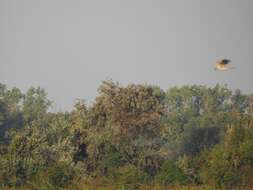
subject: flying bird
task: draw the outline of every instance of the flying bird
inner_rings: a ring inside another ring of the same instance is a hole
[[[231,67],[229,63],[232,61],[228,59],[223,59],[219,61],[215,66],[215,70],[222,71],[226,71],[234,68],[235,67]]]

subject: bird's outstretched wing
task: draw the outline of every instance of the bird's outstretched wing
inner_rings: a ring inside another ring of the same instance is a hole
[[[228,59],[222,59],[219,63],[219,64],[226,65],[230,63],[232,61]]]
[[[217,63],[215,67],[215,70],[224,71],[226,71],[231,69],[233,68],[228,65],[231,61],[232,60],[227,59],[223,59],[218,62]]]

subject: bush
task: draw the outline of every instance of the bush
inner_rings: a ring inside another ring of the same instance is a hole
[[[116,177],[117,173],[117,168],[118,168],[123,165],[124,162],[123,159],[122,155],[111,146],[108,146],[108,144],[105,148],[105,153],[103,153],[101,160],[100,159],[97,163],[97,171],[99,175],[106,175],[106,176],[114,179]]]
[[[144,172],[139,170],[139,169],[132,165],[125,165],[127,166],[120,167],[118,171],[117,184],[118,182],[119,188],[120,188],[132,190],[134,189],[138,189],[143,183],[147,182],[149,178],[148,174]]]
[[[207,164],[202,168],[202,175],[204,183],[212,185],[216,187],[228,187],[230,188],[236,185],[242,185],[244,178],[248,180],[253,177],[253,173],[245,172],[253,169],[253,133],[252,129],[248,129],[240,127],[233,127],[228,130],[225,137],[223,145],[222,143],[213,148],[208,156],[207,160]]]
[[[67,187],[71,182],[74,176],[73,177],[73,172],[68,166],[61,164],[62,165],[57,165],[53,167],[50,168],[48,174],[49,181],[53,186],[58,187]]]
[[[173,183],[186,184],[188,181],[187,177],[179,167],[177,167],[173,161],[165,161],[162,166],[161,169],[160,173],[158,175],[158,180],[163,184],[169,184]]]

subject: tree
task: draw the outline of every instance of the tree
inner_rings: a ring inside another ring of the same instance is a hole
[[[34,122],[37,121],[37,122],[41,122],[46,119],[46,114],[48,109],[51,104],[51,101],[47,99],[47,95],[45,91],[39,87],[37,88],[31,87],[27,92],[24,98],[24,100],[22,110],[25,121],[27,125],[31,125],[33,121]]]
[[[19,129],[23,127],[23,118],[20,109],[20,105],[23,99],[23,95],[19,89],[15,88],[8,90],[5,85],[4,85],[0,83],[0,142],[2,142],[7,143],[8,139],[7,131],[11,129]]]
[[[91,132],[88,137],[90,143],[88,147],[88,151],[92,161],[99,160],[103,160],[104,150],[107,146],[112,147],[116,154],[119,154],[119,162],[123,162],[137,166],[153,175],[158,170],[162,156],[159,151],[163,142],[160,138],[163,125],[160,125],[160,121],[166,110],[165,99],[165,93],[157,87],[141,85],[128,85],[127,87],[123,87],[118,84],[111,81],[106,81],[99,87],[100,94],[90,112]]]
[[[230,122],[230,108],[229,104],[232,93],[227,87],[217,85],[211,89],[204,86],[198,86],[194,85],[192,86],[184,86],[180,88],[176,87],[169,89],[166,94],[166,99],[168,106],[168,112],[167,117],[163,120],[168,127],[164,130],[167,137],[177,150],[175,154],[183,155],[184,154],[195,154],[201,152],[203,149],[212,147],[215,144],[219,142],[221,137],[225,130],[225,126]]]
[[[205,183],[208,183],[217,187],[221,187],[223,186],[228,187],[232,187],[239,184],[248,186],[247,182],[253,177],[252,168],[253,170],[253,132],[252,128],[245,128],[242,126],[232,126],[228,128],[228,129],[223,143],[218,145],[212,150],[208,156],[207,163],[203,166],[202,171],[202,175]]]

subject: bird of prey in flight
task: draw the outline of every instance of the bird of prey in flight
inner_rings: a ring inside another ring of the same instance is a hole
[[[226,71],[234,68],[235,67],[231,67],[229,63],[232,61],[228,59],[223,59],[219,61],[215,66],[215,70],[222,71]]]

